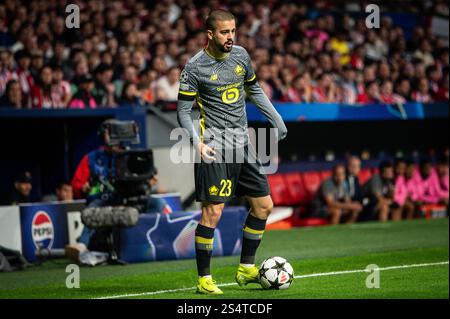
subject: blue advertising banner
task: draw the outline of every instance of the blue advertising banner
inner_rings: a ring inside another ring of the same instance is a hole
[[[407,103],[403,105],[378,104],[356,105],[352,105],[328,103],[274,103],[275,107],[285,121],[297,122],[306,121],[369,121],[392,120],[413,120],[439,117],[444,118],[448,118],[448,104],[444,103],[427,104],[417,103]],[[263,122],[267,121],[263,114],[259,111],[255,105],[248,103],[247,108],[248,121]]]
[[[179,193],[166,193],[164,194],[152,194],[152,197],[164,199],[167,205],[168,212],[174,212],[183,211],[182,207],[181,198]]]
[[[193,212],[177,212],[170,214],[145,214],[140,216],[138,224],[131,228],[121,230],[120,235],[120,249],[119,254],[121,259],[128,262],[142,262],[146,261],[180,259],[195,258],[195,247],[194,242],[195,230],[201,215],[200,211]],[[247,215],[247,210],[243,207],[230,207],[224,209],[221,219],[215,231],[213,254],[215,256],[239,255],[241,248],[243,223]]]
[[[45,204],[39,205],[34,204],[32,205],[20,205],[20,212],[22,239],[22,252],[25,258],[30,262],[34,262],[36,259],[35,251],[40,248],[45,249],[51,249],[64,248],[68,242],[67,229],[67,216],[66,218],[67,205],[55,204]]]

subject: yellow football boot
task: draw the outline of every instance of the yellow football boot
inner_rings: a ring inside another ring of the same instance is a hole
[[[248,284],[249,283],[259,283],[259,271],[258,267],[254,266],[250,267],[246,267],[241,265],[238,268],[235,279],[239,286],[243,286]]]
[[[197,293],[206,294],[210,294],[214,295],[223,294],[222,290],[216,285],[216,281],[215,281],[210,277],[199,277],[198,282],[197,289]]]

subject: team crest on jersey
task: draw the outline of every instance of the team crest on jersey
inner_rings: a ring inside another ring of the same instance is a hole
[[[237,76],[241,76],[244,75],[244,69],[239,65],[237,65],[234,70],[234,71]]]
[[[214,185],[213,184],[210,188],[209,186],[209,194],[215,196],[217,196],[219,191],[218,187]]]
[[[212,74],[210,78],[211,81],[217,81],[218,79],[218,74]]]

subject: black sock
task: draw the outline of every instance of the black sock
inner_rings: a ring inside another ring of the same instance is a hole
[[[203,276],[210,275],[210,264],[212,253],[213,246],[214,232],[215,228],[212,228],[198,224],[195,234],[195,244],[196,256],[197,268],[199,276]]]
[[[243,239],[241,256],[240,263],[245,264],[254,264],[256,251],[261,241],[264,232],[266,221],[253,216],[249,214],[246,220],[243,231]]]

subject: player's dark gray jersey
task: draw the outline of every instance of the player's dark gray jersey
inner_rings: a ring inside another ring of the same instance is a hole
[[[244,48],[235,45],[227,57],[220,59],[211,56],[204,49],[189,60],[181,74],[179,96],[189,98],[195,97],[200,109],[200,139],[202,141],[206,130],[211,131],[217,140],[219,134],[226,139],[229,131],[247,133],[247,120],[245,106],[245,92],[244,85],[250,85],[256,82],[256,76],[252,67],[250,58],[247,52]],[[210,140],[207,136],[205,143]],[[214,147],[220,147],[218,144]]]

